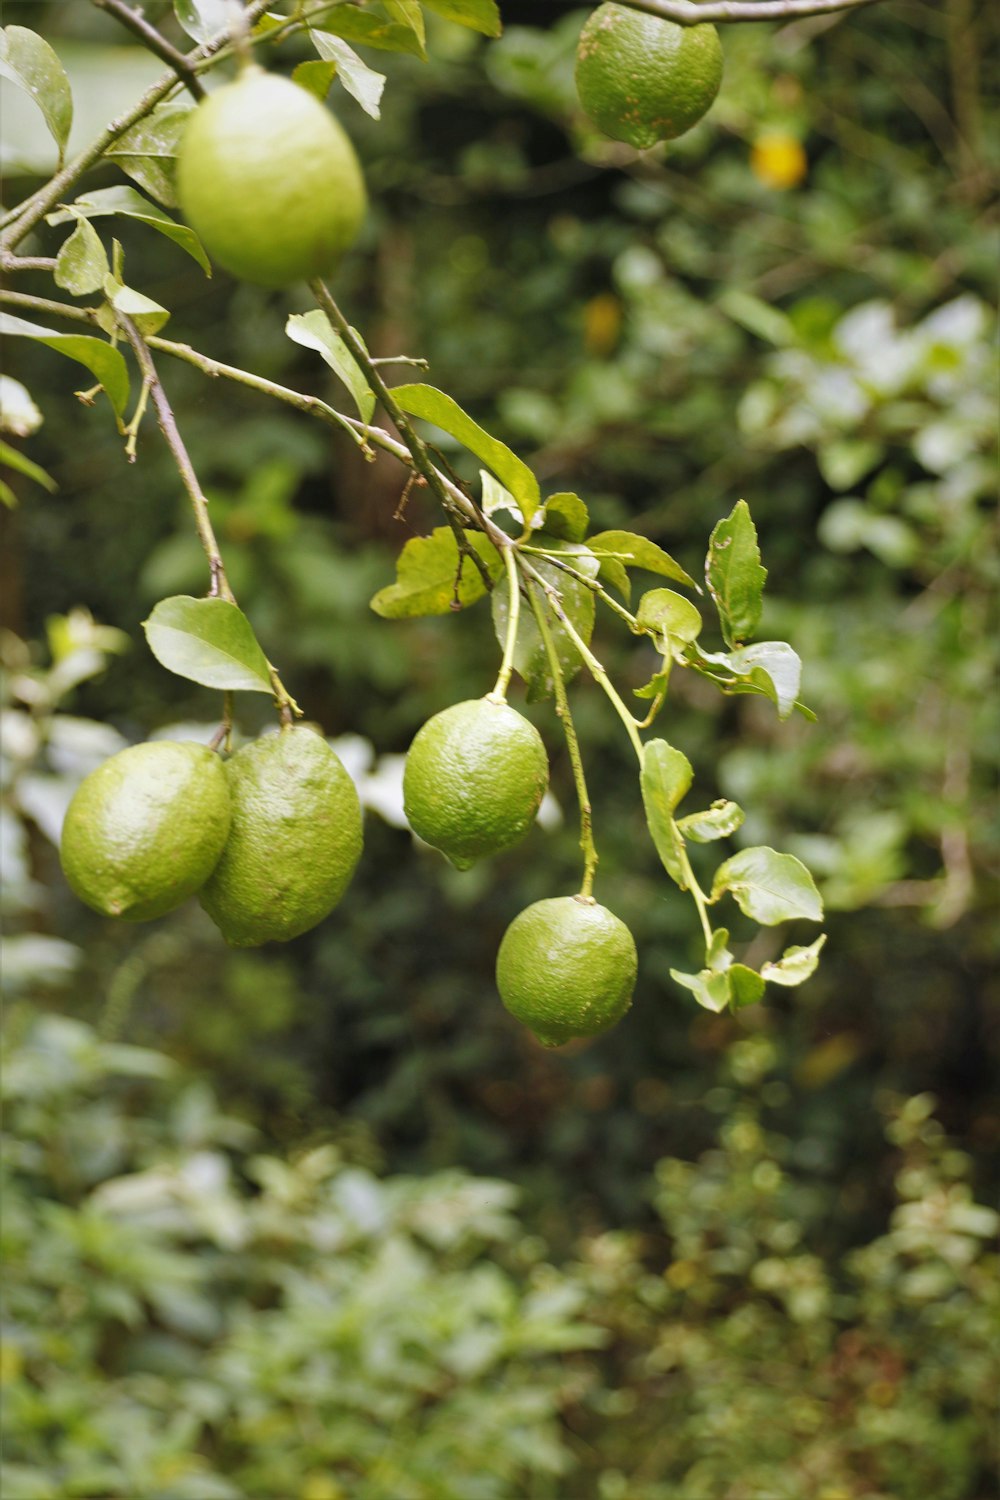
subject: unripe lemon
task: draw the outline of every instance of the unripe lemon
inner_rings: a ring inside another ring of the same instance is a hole
[[[362,816],[356,788],[338,757],[319,734],[301,725],[262,738],[238,750],[225,765],[232,804],[232,828],[222,856],[198,899],[232,947],[256,946],[270,940],[286,941],[312,928],[338,904],[351,879],[362,849]]]
[[[486,698],[461,702],[435,715],[418,732],[407,755],[403,781],[404,809],[413,832],[443,853],[458,869],[467,869],[479,859],[515,845],[531,829],[548,783],[548,759],[539,733],[531,723],[509,705]]]
[[[202,886],[220,858],[229,831],[231,812],[227,780],[221,758],[202,745],[162,741],[138,745],[117,753],[84,779],[70,803],[62,829],[60,856],[66,878],[78,897],[99,912],[133,921],[153,919],[173,910]]]
[[[607,135],[641,149],[681,135],[699,121],[714,102],[723,76],[723,55],[717,31],[711,24],[685,26],[615,3],[603,3],[591,15],[584,27],[578,44],[575,77],[581,105],[594,124]]]
[[[251,66],[238,79],[219,88],[196,107],[186,125],[178,158],[178,196],[183,213],[213,258],[237,277],[273,288],[327,274],[356,237],[365,213],[366,197],[361,171],[352,144],[336,120],[314,96],[288,79]]]
[[[613,1026],[629,1008],[637,975],[637,952],[628,927],[609,910],[584,896],[542,899],[520,913],[506,931],[498,953],[496,973],[498,991],[507,1010],[532,1030],[542,1045],[556,1047],[576,1037],[593,1036]]]

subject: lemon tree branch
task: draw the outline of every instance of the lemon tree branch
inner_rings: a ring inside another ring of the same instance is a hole
[[[580,895],[590,898],[599,857],[593,837],[592,811],[579,744],[569,704],[564,677],[544,608],[531,581],[527,581],[525,586],[528,600],[536,621],[552,674],[557,713],[564,731],[576,789],[580,819],[580,845],[584,858],[584,869]],[[512,602],[519,591],[515,581],[511,587]]]
[[[131,9],[123,0],[90,0],[95,7],[110,14],[137,37],[149,51],[168,64],[196,100],[205,98],[205,89],[185,55],[172,45],[141,13]]]
[[[626,5],[654,16],[684,25],[693,25],[706,22],[723,23],[788,20],[852,10],[875,3],[879,0],[705,0],[704,4],[696,0],[622,0]]]

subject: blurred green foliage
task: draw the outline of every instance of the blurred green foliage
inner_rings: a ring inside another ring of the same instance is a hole
[[[138,627],[161,595],[205,586],[180,487],[149,420],[130,468],[105,411],[82,411],[59,362],[18,342],[7,367],[31,389],[46,421],[22,447],[60,483],[52,496],[11,474],[19,508],[1,512],[5,687],[3,808],[7,986],[50,1014],[16,1013],[14,1084],[46,1048],[92,1061],[56,1067],[38,1106],[12,1101],[13,1187],[12,1250],[34,1244],[11,1285],[16,1451],[25,1500],[52,1492],[45,1464],[105,1466],[83,1495],[136,1489],[121,1431],[143,1433],[150,1496],[262,1493],[282,1453],[304,1500],[406,1495],[399,1469],[335,1467],[332,1432],[299,1427],[303,1380],[316,1400],[334,1346],[357,1393],[355,1443],[398,1420],[420,1463],[460,1475],[459,1495],[706,1500],[982,1500],[997,1316],[982,1245],[996,1229],[969,1195],[995,1202],[998,1113],[996,592],[994,350],[996,122],[979,74],[996,19],[981,11],[878,5],[835,22],[725,28],[726,78],[714,111],[668,151],[639,155],[590,133],[572,95],[572,55],[581,16],[519,3],[498,43],[436,25],[430,63],[377,54],[389,80],[378,125],[342,96],[335,105],[363,154],[374,207],[362,246],[344,265],[337,295],[376,353],[428,356],[433,380],[532,463],[547,489],[579,491],[598,526],[642,529],[695,572],[713,524],[746,497],[771,575],[762,633],[793,641],[816,727],[677,682],[667,732],[701,770],[692,795],[735,797],[750,813],[735,842],[790,848],[816,869],[832,919],[822,970],[809,984],[728,1019],[698,1013],[667,977],[691,964],[698,933],[648,845],[629,751],[600,694],[580,679],[573,690],[602,856],[598,893],[636,932],[641,979],[629,1018],[597,1045],[544,1055],[505,1017],[493,988],[494,953],[508,920],[530,901],[568,891],[577,869],[570,771],[546,705],[529,707],[553,753],[553,787],[566,818],[489,867],[458,877],[392,821],[394,761],[430,713],[490,687],[498,658],[486,603],[459,619],[383,622],[366,608],[406,539],[441,522],[419,491],[396,519],[404,475],[257,395],[160,358],[162,372],[215,515],[234,586],[292,692],[331,736],[353,736],[370,809],[359,877],[332,921],[284,950],[230,954],[194,906],[148,929],[115,928],[75,905],[60,878],[53,843],[74,782],[123,744],[190,721],[211,734],[214,698],[157,668]],[[281,332],[303,298],[210,281],[166,240],[121,222],[130,282],[174,311],[168,335],[334,402],[341,395],[325,366]],[[81,129],[135,96],[149,61],[89,6],[9,0],[4,21],[42,29],[79,78]],[[369,1369],[355,1331],[326,1341],[309,1299],[366,1319],[386,1244],[418,1276],[420,1309],[397,1312],[415,1343]],[[308,1236],[360,1171],[379,1214],[332,1269]],[[245,1242],[235,1247],[165,1187],[202,1152]],[[754,174],[753,145],[768,131],[803,145],[805,178],[780,192]],[[649,680],[652,655],[602,619],[595,647],[626,690]],[[103,1183],[153,1173],[170,1213],[139,1224]],[[485,1222],[454,1168],[519,1183]],[[174,1094],[169,1114],[145,1084],[114,1082],[126,1041]],[[513,1350],[504,1322],[554,1287],[551,1320]],[[411,1215],[458,1203],[454,1241],[430,1239]],[[171,1325],[161,1301],[206,1302],[215,1324]],[[460,1380],[451,1360],[464,1321],[482,1336]],[[267,722],[264,701],[240,706],[246,735]],[[574,1334],[597,1328],[602,1351],[569,1352]],[[284,1240],[263,1222],[289,1191]],[[199,1125],[176,1124],[182,1097],[199,1099]],[[66,231],[43,231],[28,249],[51,254]],[[882,1130],[886,1092],[912,1097]],[[944,1143],[926,1094],[969,1156]],[[290,42],[273,59],[287,71],[307,53]],[[74,1167],[76,1124],[95,1160]],[[46,277],[23,276],[18,288],[51,296]]]

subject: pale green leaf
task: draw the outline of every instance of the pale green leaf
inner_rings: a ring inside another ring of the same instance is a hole
[[[501,16],[495,0],[424,0],[427,8],[447,19],[491,37],[500,37],[502,30]]]
[[[643,748],[641,775],[641,790],[647,824],[656,849],[667,872],[682,890],[687,888],[682,862],[683,842],[672,816],[675,808],[690,788],[694,772],[686,756],[662,739],[648,741]]]
[[[796,652],[786,642],[760,642],[735,650],[729,654],[729,662],[736,675],[749,677],[752,684],[775,702],[780,719],[786,719],[796,706],[801,677],[801,662]]]
[[[752,638],[760,618],[763,590],[768,571],[761,566],[756,530],[746,502],[740,499],[729,516],[718,522],[711,535],[706,563],[706,583],[718,611],[724,639],[732,647]]]
[[[669,649],[668,642],[686,644],[696,639],[702,628],[703,622],[699,611],[693,603],[675,592],[666,588],[648,591],[641,599],[637,611],[637,624],[640,630],[649,633],[660,646],[665,655]]]
[[[54,279],[57,285],[77,296],[88,294],[103,288],[105,278],[109,273],[110,267],[104,246],[96,231],[87,219],[80,217],[72,233],[62,246],[57,257],[54,273]]]
[[[0,313],[0,333],[15,337],[26,337],[43,344],[85,366],[103,387],[117,415],[123,415],[129,394],[129,378],[126,363],[121,353],[102,339],[82,334],[71,334],[45,328],[9,314]]]
[[[723,863],[716,872],[710,900],[715,901],[725,892],[730,891],[743,913],[768,927],[792,919],[821,920],[823,913],[822,901],[811,874],[795,856],[779,853],[767,847],[753,847],[742,851]]]
[[[268,664],[248,619],[236,605],[224,599],[175,596],[158,603],[143,626],[152,653],[162,665],[180,677],[217,689],[273,693]]]
[[[232,26],[233,20],[231,0],[174,0],[174,10],[178,21],[183,30],[198,43],[204,43]]]
[[[123,284],[109,273],[104,280],[104,294],[113,309],[129,318],[143,335],[155,335],[169,320],[170,312],[143,294]]]
[[[408,27],[414,32],[421,46],[425,45],[425,23],[420,0],[383,0],[383,6],[390,19]]]
[[[363,422],[370,422],[375,409],[376,399],[360,367],[323,312],[316,310],[303,314],[295,314],[289,317],[285,330],[288,337],[302,346],[317,351],[351,393]]]
[[[806,981],[815,971],[818,965],[820,953],[826,941],[825,933],[808,946],[794,946],[786,949],[781,959],[776,962],[763,964],[761,972],[762,976],[766,981],[789,987],[795,987]]]
[[[487,470],[480,469],[480,476],[482,491],[480,506],[486,516],[491,516],[498,511],[505,511],[519,524],[524,525],[524,518],[520,508],[511,493]]]
[[[368,66],[343,38],[321,31],[314,30],[309,33],[321,59],[334,64],[337,77],[344,88],[361,106],[370,117],[380,119],[380,103],[386,80],[385,76]]]
[[[728,970],[716,972],[706,969],[696,974],[689,974],[671,968],[670,973],[672,979],[693,994],[699,1005],[714,1013],[721,1013],[731,1001],[731,989]]]
[[[417,383],[398,386],[392,390],[393,397],[407,414],[427,420],[450,434],[486,465],[514,496],[526,516],[533,516],[540,506],[540,489],[534,474],[512,451],[474,422],[450,396],[427,384]]]
[[[311,17],[312,21],[324,29],[358,45],[413,55],[426,60],[426,49],[419,35],[409,24],[385,20],[370,12],[362,10],[356,6],[342,3]]]
[[[713,803],[709,809],[689,815],[679,821],[678,826],[683,836],[700,844],[711,842],[729,836],[744,823],[744,811],[735,802],[721,800]]]
[[[49,43],[34,31],[18,26],[9,26],[0,31],[0,75],[16,85],[31,97],[41,111],[49,131],[58,148],[61,167],[73,120],[73,102],[69,81],[58,56]]]
[[[320,102],[325,101],[331,85],[337,74],[337,68],[334,62],[311,59],[298,64],[293,71],[292,78],[294,82],[314,95]]]
[[[176,161],[182,137],[191,113],[191,106],[174,103],[159,106],[109,146],[105,154],[161,203],[173,208],[177,204],[176,179]]]
[[[589,544],[596,553],[606,552],[615,555],[623,567],[637,567],[695,588],[695,581],[668,553],[644,536],[621,530],[610,530],[593,535],[589,540]]]
[[[0,464],[21,473],[52,494],[58,487],[55,480],[43,469],[19,451],[0,439]]]
[[[477,602],[487,592],[480,571],[469,557],[460,558],[456,537],[450,527],[438,527],[428,536],[410,538],[398,559],[396,582],[378,592],[371,602],[371,608],[384,618],[403,618],[450,613],[456,606],[461,608]],[[482,560],[490,576],[496,579],[503,570],[503,563],[493,545],[480,533],[466,532],[466,539]]]
[[[21,382],[6,374],[0,374],[0,430],[21,437],[31,436],[42,424],[43,416],[30,393]]]
[[[562,492],[548,497],[544,503],[541,527],[547,533],[570,542],[583,542],[589,525],[589,514],[585,504],[577,494]]]
[[[48,216],[47,223],[54,225],[79,217],[90,218],[119,214],[146,224],[171,240],[195,259],[208,276],[212,275],[210,263],[197,235],[185,225],[178,224],[156,204],[151,203],[134,189],[126,186],[115,186],[108,188],[93,190],[77,198],[73,204]]]

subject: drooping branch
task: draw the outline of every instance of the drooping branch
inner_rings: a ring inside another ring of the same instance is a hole
[[[185,55],[170,43],[140,12],[133,10],[122,0],[90,0],[94,6],[109,13],[136,36],[146,48],[172,68],[180,80],[197,101],[205,97],[205,89]]]
[[[693,25],[704,22],[725,23],[790,20],[851,10],[872,4],[878,0],[705,0],[704,4],[696,0],[622,0],[625,4],[649,14],[684,25]]]

